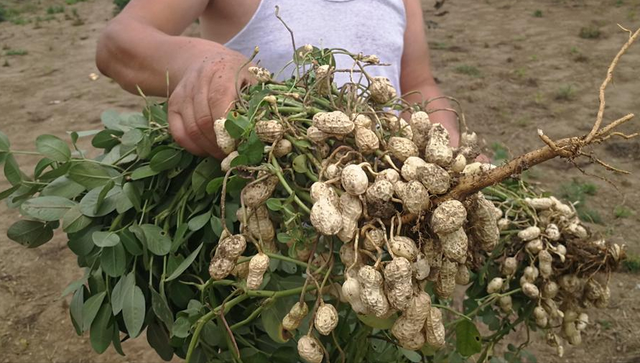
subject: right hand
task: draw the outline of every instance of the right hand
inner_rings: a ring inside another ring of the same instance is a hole
[[[222,160],[226,155],[220,150],[216,141],[213,124],[216,119],[224,117],[230,109],[237,98],[236,89],[236,75],[238,71],[248,60],[239,53],[230,52],[215,60],[204,59],[203,61],[188,66],[170,97],[168,105],[168,121],[171,134],[175,141],[192,154],[200,156],[212,156]],[[248,65],[239,72],[237,80],[239,88],[254,82],[253,78],[247,69]]]

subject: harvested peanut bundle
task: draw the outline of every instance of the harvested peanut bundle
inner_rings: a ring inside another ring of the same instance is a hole
[[[211,260],[209,268],[209,273],[212,279],[219,280],[224,278],[229,275],[234,268],[235,267],[237,258],[243,253],[246,247],[246,241],[243,235],[232,235],[221,240],[219,243],[214,256]]]

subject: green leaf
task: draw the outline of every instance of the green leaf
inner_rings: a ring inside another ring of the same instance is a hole
[[[158,323],[154,319],[147,328],[147,340],[150,346],[155,350],[159,357],[165,361],[170,361],[173,357],[173,350],[169,336],[164,328]]]
[[[114,147],[120,143],[118,137],[122,135],[122,131],[116,130],[102,130],[95,135],[92,139],[91,143],[95,148],[104,149],[110,149]]]
[[[7,180],[14,186],[20,184],[26,177],[22,172],[19,167],[13,155],[9,155],[5,158],[4,165],[4,173]]]
[[[378,318],[373,315],[367,315],[357,314],[358,319],[363,323],[368,326],[377,329],[381,329],[386,330],[391,328],[396,319],[395,315],[391,317],[383,319],[382,318]]]
[[[250,135],[245,142],[239,145],[238,150],[239,155],[246,158],[246,164],[251,165],[257,164],[261,162],[263,158],[264,149],[265,145],[258,137],[255,131],[252,131]],[[235,159],[232,162],[232,167],[233,166]]]
[[[89,217],[99,217],[104,216],[114,211],[117,206],[118,197],[123,191],[117,186],[108,191],[102,203],[98,204],[99,196],[103,189],[102,187],[98,187],[91,190],[80,200],[80,209],[83,214]]]
[[[44,134],[46,135],[41,135],[36,138],[36,147],[37,151],[45,157],[58,162],[65,162],[69,160],[71,156],[71,152],[68,146],[64,141],[57,137],[52,135],[48,135]]]
[[[88,162],[79,162],[73,164],[68,172],[68,177],[74,181],[82,185],[88,189],[92,189],[103,186],[109,182],[112,178],[104,167]]]
[[[109,346],[112,340],[114,326],[111,321],[112,316],[110,304],[108,302],[101,306],[90,328],[90,340],[93,348],[98,354],[102,354]]]
[[[279,200],[281,199],[271,198],[266,201],[266,205],[269,210],[275,211],[279,211],[283,209],[283,206],[281,200]]]
[[[87,189],[80,184],[79,184],[65,176],[60,176],[51,182],[39,193],[43,196],[56,196],[65,198],[72,199],[78,196]]]
[[[61,176],[63,176],[67,174],[70,169],[70,168],[73,163],[69,162],[67,163],[59,164],[57,168],[45,172],[37,178],[41,181],[46,181],[53,180]]]
[[[161,125],[167,125],[167,113],[165,109],[162,105],[154,104],[148,106],[144,113],[145,117],[149,118],[153,121]]]
[[[132,180],[138,180],[154,176],[160,173],[160,171],[158,171],[151,169],[151,167],[147,165],[148,166],[142,166],[132,172],[131,177]]]
[[[18,184],[19,185],[12,186],[12,187],[1,192],[0,193],[0,201],[3,200],[8,197],[16,191],[22,186]]]
[[[209,221],[211,217],[211,211],[205,213],[190,219],[188,223],[189,230],[193,231],[197,231],[204,227]]]
[[[121,356],[125,356],[125,354],[122,348],[120,338],[120,333],[117,321],[114,322],[113,335],[112,342],[114,346],[114,350]]]
[[[467,357],[480,352],[482,348],[480,334],[474,323],[465,319],[459,322],[456,326],[456,349],[462,356]]]
[[[149,155],[151,151],[152,145],[152,139],[147,135],[145,135],[136,146],[136,152],[140,159],[146,159]]]
[[[73,324],[76,331],[77,335],[81,335],[84,331],[82,326],[83,320],[82,309],[84,302],[84,296],[85,288],[78,288],[75,292],[71,300],[69,308],[70,312],[70,316]]]
[[[135,283],[135,271],[121,277],[116,284],[111,294],[111,298],[112,308],[113,314],[116,315],[122,311],[125,296],[130,293],[129,291],[134,289]]]
[[[192,176],[191,180],[192,184],[192,188],[197,194],[215,175],[221,172],[220,166],[220,162],[213,158],[205,158],[200,162],[194,170]]]
[[[69,209],[77,205],[77,203],[65,198],[54,196],[44,196],[31,199],[24,202],[21,207],[21,211],[24,215],[44,221],[55,221],[60,220]]]
[[[144,296],[140,287],[136,286],[131,290],[127,291],[124,297],[123,305],[122,309],[124,322],[128,332],[131,337],[134,338],[138,336],[143,325],[146,309]]]
[[[117,111],[112,109],[108,109],[108,110],[103,111],[101,115],[101,120],[104,126],[108,129],[123,131],[120,127],[120,115]]]
[[[82,310],[83,322],[82,320],[83,331],[87,331],[91,327],[94,320],[106,295],[104,291],[100,293],[90,297],[84,304]]]
[[[415,363],[422,362],[422,357],[417,352],[405,349],[401,347],[398,347],[398,350],[410,361]]]
[[[235,111],[231,111],[227,116],[227,119],[225,123],[225,128],[231,137],[235,139],[238,139],[243,136],[246,131],[251,125],[251,124],[246,116],[240,114]]]
[[[124,133],[121,139],[121,141],[122,145],[129,146],[134,146],[138,144],[142,139],[144,135],[142,131],[138,129],[134,128]]]
[[[85,270],[85,274],[84,275],[81,279],[74,281],[67,286],[61,295],[61,297],[65,297],[66,296],[70,293],[74,292],[81,288],[87,281],[89,276],[88,270]]]
[[[10,142],[7,136],[7,135],[0,131],[0,152],[9,152],[10,150]]]
[[[176,269],[169,277],[167,277],[165,281],[169,281],[173,280],[178,277],[188,268],[189,268],[198,255],[204,244],[202,244],[191,253]]]
[[[94,250],[95,246],[92,239],[92,234],[97,231],[101,230],[102,226],[92,226],[92,227],[85,229],[78,233],[73,233],[68,235],[69,240],[67,244],[69,248],[74,253],[79,256],[87,256]]]
[[[143,254],[143,248],[142,244],[131,231],[126,229],[119,232],[120,239],[128,253],[134,256],[138,256]]]
[[[307,167],[306,162],[307,164],[307,158],[305,154],[301,154],[294,158],[292,162],[292,166],[295,172],[303,174],[308,171]]]
[[[63,221],[62,225],[63,229],[66,233],[75,233],[80,231],[87,227],[92,223],[92,219],[86,216],[81,213],[79,205],[75,205],[66,212],[62,217]]]
[[[136,211],[140,212],[142,207],[141,198],[142,193],[138,183],[127,182],[129,183],[124,184],[123,188],[122,188],[125,195],[129,200],[132,204]]]
[[[269,336],[274,342],[282,344],[287,342],[290,338],[289,334],[287,334],[282,325],[282,320],[287,313],[287,306],[293,305],[293,303],[289,304],[281,303],[280,302],[273,304],[264,310],[260,316],[263,327]]]
[[[112,190],[115,185],[115,183],[113,180],[109,180],[101,189],[98,195],[96,203],[96,209],[99,209],[107,195],[108,192]]]
[[[124,193],[125,192],[120,192],[114,196],[115,200],[116,210],[118,214],[122,214],[129,210],[133,208],[133,204],[132,203],[129,199]]]
[[[163,256],[169,253],[171,246],[171,240],[167,233],[159,227],[155,225],[148,224],[144,224],[139,227],[144,231],[145,238],[147,242],[147,246],[152,253],[159,256]]]
[[[53,165],[54,161],[46,158],[42,158],[44,159],[39,160],[34,169],[34,178],[38,178],[44,171],[47,167],[52,166],[53,169],[52,163]]]
[[[92,234],[92,239],[94,243],[97,247],[112,247],[120,243],[120,238],[115,232],[111,231],[97,231]]]
[[[173,328],[171,332],[173,337],[174,336],[180,338],[184,338],[188,337],[190,333],[191,325],[190,321],[185,317],[183,316],[179,316],[176,320],[173,325]]]
[[[124,248],[122,244],[119,243],[112,247],[107,247],[103,248],[100,258],[100,263],[102,267],[104,272],[108,275],[112,277],[118,277],[124,274],[126,270],[126,253]]]
[[[171,331],[173,324],[173,314],[165,298],[162,296],[151,287],[150,289],[152,297],[152,308],[157,317],[163,322],[169,331]]]
[[[182,152],[178,150],[174,149],[167,149],[159,152],[153,156],[151,160],[149,165],[152,170],[160,172],[166,170],[172,169],[178,165],[182,156]]]
[[[224,177],[219,177],[212,180],[207,184],[206,189],[206,193],[209,194],[214,194],[218,193],[221,189],[223,185],[224,179]]]

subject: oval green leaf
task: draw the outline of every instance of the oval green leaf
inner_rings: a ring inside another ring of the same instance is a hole
[[[181,275],[187,268],[191,266],[191,265],[198,255],[204,244],[201,244],[198,248],[191,253],[184,261],[182,261],[169,277],[167,277],[165,281],[169,281],[173,280]]]
[[[91,327],[94,320],[106,295],[106,292],[102,292],[98,294],[90,297],[84,304],[82,310],[83,322],[82,320],[83,331],[87,331]]]
[[[19,220],[10,227],[7,232],[7,236],[12,240],[19,243],[24,246],[30,248],[38,247],[52,239],[53,235],[53,229],[49,224],[37,221]]]
[[[71,152],[68,146],[64,141],[57,137],[52,135],[48,135],[44,134],[46,135],[41,135],[36,138],[36,147],[37,151],[45,157],[55,161],[61,162],[65,162],[69,160],[71,156]]]
[[[65,176],[60,176],[48,184],[41,192],[41,196],[56,196],[65,198],[72,199],[76,197],[86,190],[86,188]]]
[[[99,247],[112,247],[116,245],[120,244],[120,238],[115,232],[111,231],[97,231],[92,234],[92,239],[95,245]]]
[[[100,263],[104,272],[108,275],[112,277],[117,277],[121,276],[125,273],[126,269],[126,253],[123,244],[119,243],[112,247],[107,247],[103,248],[101,254],[100,259]]]
[[[126,292],[123,303],[122,309],[124,322],[128,332],[131,337],[134,338],[138,336],[143,325],[146,309],[144,296],[140,287],[134,285],[134,288]]]
[[[76,163],[74,162],[68,172],[68,177],[74,181],[82,185],[88,189],[92,189],[103,186],[108,183],[108,181],[112,179],[106,168],[88,161],[82,162],[80,161]]]
[[[24,215],[44,221],[55,221],[60,220],[69,209],[75,206],[76,202],[70,200],[62,197],[52,196],[44,196],[31,199],[24,202],[21,207],[21,211]]]
[[[459,322],[456,326],[456,346],[457,350],[462,356],[467,357],[480,352],[482,348],[481,341],[482,340],[479,332],[474,323],[466,319]]]
[[[159,227],[155,225],[145,224],[140,226],[144,233],[147,244],[147,248],[154,254],[159,256],[163,256],[169,253],[171,246],[171,240],[167,233]]]
[[[90,330],[90,341],[93,348],[98,354],[102,354],[108,348],[112,341],[114,325],[111,320],[112,317],[110,304],[108,302],[103,305],[100,308],[95,319],[91,325]]]

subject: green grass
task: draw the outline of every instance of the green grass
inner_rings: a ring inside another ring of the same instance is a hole
[[[640,273],[640,255],[630,254],[626,255],[626,259],[622,261],[623,268],[628,272],[636,274]]]
[[[542,10],[535,10],[533,14],[534,17],[539,18],[543,17],[543,13]]]
[[[23,49],[9,49],[11,50],[7,50],[5,53],[6,56],[23,56],[28,54],[28,51]]]
[[[64,6],[62,5],[55,5],[53,6],[49,6],[46,11],[47,14],[54,14],[63,13],[64,11]]]
[[[588,27],[583,27],[581,28],[579,33],[579,37],[585,39],[596,39],[600,38],[601,34],[601,32],[599,28],[595,26],[586,26]]]
[[[87,0],[65,0],[65,3],[68,5],[74,5],[81,2],[85,2]]]
[[[635,211],[627,207],[622,205],[615,206],[613,215],[617,218],[621,219],[628,218],[636,214]]]
[[[508,151],[504,145],[498,142],[494,142],[490,147],[494,154],[493,156],[493,160],[495,164],[499,164],[508,160],[509,159],[509,155]]]
[[[476,78],[481,76],[481,73],[479,69],[473,66],[463,64],[456,67],[454,70],[457,73],[467,75],[472,77],[476,77]]]
[[[1,5],[0,6],[0,22],[6,21],[8,16],[7,14],[7,10]]]
[[[575,90],[573,86],[571,85],[565,85],[560,87],[554,96],[555,100],[562,101],[569,101],[574,99],[575,97]]]

